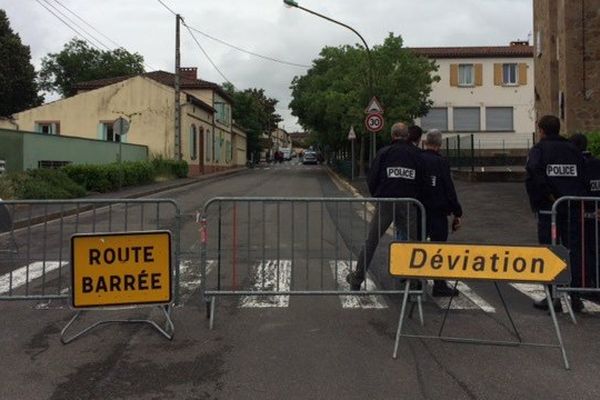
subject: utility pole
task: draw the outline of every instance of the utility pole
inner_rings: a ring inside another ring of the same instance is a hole
[[[180,50],[180,22],[181,18],[178,13],[176,16],[176,33],[175,56],[175,101],[174,124],[175,122],[174,131],[174,145],[175,159],[181,160],[181,115],[180,92],[180,57],[181,59]]]

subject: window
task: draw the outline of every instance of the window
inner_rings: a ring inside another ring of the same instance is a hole
[[[513,120],[513,107],[486,107],[486,131],[514,131]]]
[[[508,64],[503,64],[503,85],[517,85],[518,83],[518,64],[512,63]]]
[[[448,131],[448,108],[433,108],[429,110],[427,115],[421,118],[421,125],[423,129],[427,130],[434,129],[438,129],[442,131]]]
[[[35,131],[39,133],[54,135],[56,135],[60,134],[60,122],[58,121],[42,121],[40,122],[35,122]]]
[[[458,82],[459,86],[474,86],[474,69],[473,64],[460,64],[458,70],[459,74],[459,78]]]
[[[197,130],[196,126],[193,123],[190,128],[190,159],[192,160],[196,160],[197,156],[198,139]]]
[[[215,101],[214,106],[215,110],[216,108],[215,120],[225,125],[230,125],[231,108],[229,104],[223,101]]]
[[[211,161],[212,157],[211,156],[213,149],[212,142],[213,144],[212,138],[212,134],[210,130],[207,130],[206,133],[206,161]]]
[[[480,108],[476,107],[459,107],[454,109],[454,131],[465,132],[475,132],[480,131]]]
[[[99,125],[98,139],[113,142],[120,142],[120,135],[114,132],[113,127],[114,122],[101,122]]]
[[[38,161],[38,168],[55,169],[57,169],[63,167],[72,163],[71,161],[58,161],[44,160],[40,160],[42,161]]]

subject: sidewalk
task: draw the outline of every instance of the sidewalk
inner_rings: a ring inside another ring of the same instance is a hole
[[[13,220],[14,230],[31,225],[46,222],[51,220],[85,211],[91,210],[94,207],[90,205],[90,201],[97,203],[100,200],[129,199],[136,199],[145,197],[154,194],[228,176],[247,170],[246,167],[237,168],[203,175],[195,177],[182,178],[139,186],[129,187],[123,189],[119,191],[104,193],[96,193],[82,198],[65,200],[61,205],[61,200],[56,200],[57,204],[46,207],[32,207],[30,214],[22,215],[19,211],[20,205],[13,206],[9,203],[7,206],[13,216]],[[22,200],[25,204],[28,202],[34,203],[42,200]]]

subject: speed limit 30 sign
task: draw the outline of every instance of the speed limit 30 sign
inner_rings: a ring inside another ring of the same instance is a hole
[[[372,112],[367,115],[365,121],[365,125],[367,130],[374,133],[378,132],[382,130],[384,126],[384,119],[381,113],[376,112]]]

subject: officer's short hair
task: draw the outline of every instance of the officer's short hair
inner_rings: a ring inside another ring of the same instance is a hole
[[[422,136],[423,132],[422,128],[417,125],[411,125],[408,129],[408,140],[411,142],[419,142]]]
[[[577,134],[572,135],[569,139],[579,150],[583,152],[587,150],[588,140],[585,134],[579,133],[575,133]]]
[[[437,129],[433,129],[429,130],[426,136],[425,143],[427,145],[432,146],[441,147],[442,143],[442,133]]]
[[[560,125],[561,127],[560,121],[556,116],[550,115],[544,115],[538,122],[538,128],[544,131],[547,136],[558,136],[560,133]]]
[[[408,139],[408,135],[409,135],[408,129],[405,123],[401,122],[397,122],[392,126],[391,131],[391,135],[393,139],[401,139],[405,140]]]

